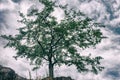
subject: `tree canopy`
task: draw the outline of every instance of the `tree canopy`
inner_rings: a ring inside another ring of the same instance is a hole
[[[7,40],[8,40],[7,47],[13,47],[17,52],[17,56],[15,57],[20,57],[30,59],[32,63],[38,66],[40,66],[44,60],[45,61],[48,62],[49,75],[50,77],[54,77],[54,66],[64,64],[70,66],[74,64],[79,72],[90,71],[96,74],[104,68],[100,65],[100,60],[103,58],[99,56],[95,57],[94,58],[89,55],[87,56],[82,56],[79,51],[78,53],[77,47],[78,47],[84,50],[85,49],[95,45],[101,42],[101,41],[104,37],[100,29],[101,25],[101,24],[94,22],[93,20],[86,16],[78,10],[76,10],[73,8],[68,8],[68,6],[56,5],[56,2],[55,2],[48,0],[40,0],[38,1],[44,5],[44,7],[41,12],[37,9],[31,9],[27,15],[24,15],[24,14],[20,12],[20,17],[21,15],[22,19],[18,21],[25,25],[16,30],[18,30],[20,32],[14,36],[12,35],[2,35],[3,38]],[[55,8],[60,8],[64,13],[63,19],[62,20],[58,22],[56,17],[51,14],[54,12]],[[32,18],[30,17],[34,17],[34,19]]]

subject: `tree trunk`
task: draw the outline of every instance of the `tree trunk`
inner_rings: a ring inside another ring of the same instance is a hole
[[[50,61],[49,64],[49,77],[53,79],[54,77],[54,64],[53,66],[52,61]]]

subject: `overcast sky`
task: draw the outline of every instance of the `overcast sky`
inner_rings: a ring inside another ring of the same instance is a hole
[[[120,80],[120,38],[120,0],[60,0],[60,3],[64,4],[67,3],[72,7],[75,7],[79,9],[90,17],[94,19],[95,21],[100,22],[106,25],[106,28],[102,30],[105,36],[109,37],[108,38],[104,40],[99,44],[96,47],[96,49],[91,49],[93,48],[87,49],[83,52],[86,54],[92,53],[93,56],[101,56],[105,59],[100,63],[104,66],[105,66],[105,70],[98,75],[96,75],[89,73],[85,73],[79,74],[73,66],[68,68],[69,67],[63,66],[55,69],[56,75],[57,76],[71,76],[76,80]],[[0,0],[0,34],[11,34],[13,35],[17,33],[16,29],[20,27],[21,26],[17,21],[19,18],[18,11],[20,11],[26,14],[29,7],[37,5],[38,8],[41,4],[40,4],[36,1],[37,2],[33,2],[33,0]],[[16,61],[12,56],[16,55],[14,50],[10,48],[6,48],[4,49],[3,47],[5,44],[7,42],[0,38],[0,64],[6,66],[8,66],[15,70],[19,75],[26,77],[28,77],[28,72],[31,68],[29,64],[29,62],[24,59],[20,59]],[[42,77],[44,77],[45,76],[47,72],[47,68],[42,66],[39,72]],[[32,72],[33,76],[35,75],[35,72]],[[60,15],[58,13],[56,11],[56,16],[57,14]]]

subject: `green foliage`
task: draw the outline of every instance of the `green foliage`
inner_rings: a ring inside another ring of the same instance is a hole
[[[82,49],[88,48],[97,44],[101,42],[101,41],[104,37],[101,31],[100,32],[100,28],[101,26],[97,23],[93,23],[95,22],[91,19],[82,14],[80,11],[76,11],[75,9],[70,9],[66,6],[56,6],[54,2],[47,0],[38,0],[45,6],[41,12],[37,11],[39,10],[37,9],[30,10],[32,11],[26,15],[20,12],[20,15],[22,18],[23,19],[18,21],[25,25],[24,27],[17,29],[19,30],[19,34],[16,34],[15,36],[9,35],[10,36],[5,35],[2,35],[2,37],[8,41],[7,47],[14,47],[17,52],[17,57],[24,57],[31,60],[32,64],[39,65],[45,60],[52,65],[58,65],[65,64],[69,66],[71,65],[75,65],[79,72],[88,71],[90,71],[96,74],[104,68],[100,66],[100,60],[103,58],[99,57],[91,58],[91,56],[81,56],[79,52],[77,52],[76,46]],[[57,20],[55,16],[51,15],[54,10],[55,6],[57,8],[61,8],[64,12],[64,18],[59,22],[57,22]],[[30,19],[29,17],[35,17],[34,19]]]

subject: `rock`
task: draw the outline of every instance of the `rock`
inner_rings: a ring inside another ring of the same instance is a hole
[[[7,67],[2,67],[0,64],[0,80],[14,80],[16,76],[15,77],[15,72],[11,69]]]
[[[75,80],[70,77],[57,77],[53,79],[54,80]],[[52,80],[50,77],[46,77],[48,78],[41,79],[44,80]]]
[[[74,80],[70,77],[57,77],[53,80]]]
[[[49,77],[45,77],[47,78],[43,78],[42,80],[53,80]]]
[[[15,71],[10,68],[6,67],[4,67],[0,65],[0,80],[27,80],[27,79],[22,77],[15,73]]]
[[[16,76],[15,80],[29,80],[27,79],[22,77],[16,74]]]

